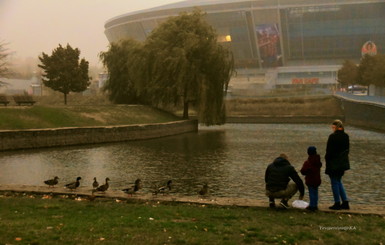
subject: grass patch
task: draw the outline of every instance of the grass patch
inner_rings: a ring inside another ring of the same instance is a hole
[[[138,105],[115,105],[107,102],[105,97],[79,96],[73,95],[70,103],[66,106],[62,105],[61,98],[57,96],[41,97],[35,97],[38,101],[37,105],[25,107],[16,106],[0,107],[0,130],[25,129],[32,129],[66,127],[101,126],[158,123],[179,120],[182,116],[183,112],[177,108],[167,108],[166,111],[172,111],[172,113],[146,106]],[[226,100],[226,112],[228,116],[256,116],[261,115],[282,116],[286,115],[299,116],[338,116],[343,114],[339,101],[331,96],[313,97],[310,96],[306,97],[290,97],[256,98]],[[196,113],[192,107],[189,114],[192,116],[197,114]]]
[[[265,115],[280,116],[284,115],[303,116],[327,116],[342,115],[343,113],[339,101],[331,96],[323,96],[321,97],[278,97],[274,98],[236,99],[226,100],[226,110],[228,116],[247,115]]]
[[[115,105],[100,105],[96,106],[90,105],[66,106],[47,106],[40,105],[29,107],[0,107],[0,129],[6,130],[19,129],[34,129],[45,128],[68,127],[97,126],[117,125],[157,123],[180,120],[180,118],[160,110],[145,106]]]
[[[383,232],[385,221],[383,217],[368,215],[353,215],[333,213],[307,213],[297,210],[279,211],[266,208],[251,208],[227,207],[187,204],[129,201],[115,202],[115,200],[75,201],[69,198],[60,198],[44,199],[40,196],[0,196],[0,231],[0,242],[8,244],[15,244],[18,239],[24,244],[52,244],[56,243],[65,244],[316,244],[379,244],[384,241]],[[349,230],[331,230],[327,227],[353,227]]]

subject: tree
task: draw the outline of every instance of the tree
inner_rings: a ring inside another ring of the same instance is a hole
[[[358,66],[353,62],[349,60],[345,60],[342,66],[338,71],[338,82],[340,83],[341,87],[345,87],[345,88],[356,83],[357,83],[358,70]]]
[[[120,42],[111,44],[108,51],[99,53],[99,56],[103,64],[108,69],[109,77],[103,89],[108,92],[110,100],[115,103],[137,103],[141,101],[137,87],[140,87],[139,81],[141,80],[142,75],[139,73],[142,69],[141,65],[146,63],[140,59],[143,57],[142,52],[142,44],[132,39],[127,40],[123,40]]]
[[[84,58],[79,61],[80,50],[76,48],[74,50],[68,43],[66,47],[62,47],[60,44],[57,48],[53,50],[51,56],[44,53],[38,58],[42,64],[37,65],[44,70],[45,74],[43,74],[43,81],[44,85],[56,91],[63,93],[64,97],[64,104],[67,104],[67,95],[71,92],[81,92],[85,90],[90,84],[89,80],[91,79],[88,75],[88,71],[89,63]]]
[[[145,42],[144,49],[146,53],[146,69],[148,73],[145,87],[152,103],[157,104],[183,104],[183,117],[188,119],[189,109],[189,105],[195,106],[200,122],[209,125],[220,124],[224,123],[225,117],[225,109],[223,99],[224,95],[227,90],[228,83],[234,71],[234,63],[232,55],[230,51],[222,46],[217,41],[217,35],[213,28],[204,20],[204,16],[201,12],[197,10],[191,13],[183,13],[176,17],[171,17],[152,32]]]
[[[372,83],[374,71],[375,64],[375,60],[374,56],[371,56],[367,54],[361,59],[358,69],[357,80],[358,84],[366,86],[368,86]]]
[[[8,75],[8,70],[9,72],[7,59],[9,55],[9,53],[7,48],[5,48],[5,46],[6,44],[2,42],[0,42],[0,77],[3,77]],[[0,87],[6,85],[7,83],[0,81]]]
[[[204,16],[199,10],[189,14],[184,13],[179,16],[170,18],[151,33],[144,43],[139,43],[133,40],[127,40],[111,44],[108,51],[100,53],[100,57],[103,63],[108,70],[110,76],[104,89],[109,92],[110,100],[116,103],[146,103],[156,106],[183,105],[183,118],[188,118],[190,105],[194,106],[198,114],[201,123],[211,125],[225,123],[225,109],[223,100],[230,78],[234,71],[234,62],[231,52],[217,43],[217,36],[213,28],[204,21]]]
[[[379,87],[385,87],[385,55],[380,54],[376,54],[378,55],[374,56],[374,63],[373,72],[371,75],[371,84],[373,84]]]

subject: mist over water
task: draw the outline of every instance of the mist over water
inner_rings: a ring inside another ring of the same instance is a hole
[[[289,160],[298,171],[307,157],[306,148],[311,145],[316,146],[325,166],[324,157],[327,138],[331,131],[330,126],[325,124],[227,124],[223,126],[209,127],[200,127],[199,132],[157,139],[110,144],[55,148],[35,150],[4,152],[0,153],[0,184],[43,185],[43,180],[56,176],[60,177],[59,186],[72,181],[78,176],[82,177],[81,186],[91,186],[94,176],[101,182],[107,177],[111,179],[110,188],[118,190],[134,182],[136,178],[142,178],[144,193],[150,192],[154,185],[164,184],[168,179],[172,179],[174,184],[174,195],[195,195],[204,182],[208,182],[211,196],[252,198],[265,200],[264,189],[264,175],[266,167],[281,153],[287,153]],[[385,205],[385,199],[382,194],[382,188],[385,184],[383,176],[385,169],[385,157],[382,153],[385,148],[385,138],[383,133],[369,131],[348,126],[345,131],[350,135],[351,145],[351,170],[347,171],[343,179],[348,196],[353,203],[377,205]],[[324,175],[324,165],[321,170],[322,184],[320,188],[320,203],[332,203],[332,197],[329,177]]]

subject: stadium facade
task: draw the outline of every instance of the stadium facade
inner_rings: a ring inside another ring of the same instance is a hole
[[[133,38],[140,41],[144,41],[154,28],[171,16],[175,16],[182,12],[189,12],[197,8],[207,13],[206,19],[217,31],[219,42],[230,48],[233,53],[238,74],[238,81],[241,85],[243,77],[245,83],[250,82],[267,84],[271,87],[304,86],[310,84],[320,87],[326,87],[336,83],[336,73],[343,61],[348,59],[360,62],[362,45],[368,41],[375,43],[377,51],[382,54],[385,44],[385,1],[380,0],[254,0],[188,0],[149,9],[125,14],[108,20],[105,25],[105,33],[110,43],[126,38]]]

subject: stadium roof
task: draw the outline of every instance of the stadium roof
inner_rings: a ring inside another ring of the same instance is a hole
[[[366,3],[364,4],[382,2],[384,0],[185,0],[174,3],[128,13],[114,17],[106,21],[105,26],[106,29],[119,24],[151,18],[176,15],[181,11],[190,11],[197,7],[206,12],[216,12],[221,11],[223,12],[236,9],[242,10],[243,9],[256,9],[281,8],[294,7],[322,5],[336,5],[347,4]]]

